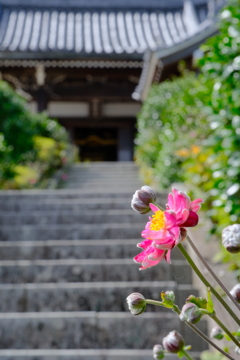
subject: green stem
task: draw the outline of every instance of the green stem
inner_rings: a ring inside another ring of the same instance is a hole
[[[149,304],[159,306],[165,307],[162,303],[162,302],[149,299],[145,299],[146,303]]]
[[[194,243],[188,235],[187,238],[189,244],[192,248],[193,250],[199,258],[202,263],[206,268],[211,275],[223,290],[225,293],[235,305],[240,312],[240,305],[234,298],[228,290],[216,275],[198,250]]]
[[[224,355],[227,358],[231,360],[236,360],[233,357],[220,348],[209,338],[200,330],[194,325],[185,321],[186,324],[196,333],[208,343],[218,351]]]
[[[240,326],[240,320],[233,311],[227,304],[224,300],[219,294],[207,280],[203,275],[202,273],[195,264],[192,259],[182,245],[183,244],[178,244],[177,246],[184,256],[192,268],[200,279],[204,284],[206,287],[210,288],[210,289],[213,294],[223,306],[226,310],[229,313],[239,326]]]
[[[211,317],[223,330],[231,339],[237,346],[238,347],[240,348],[240,344],[234,336],[221,321],[217,316],[216,313],[215,315],[211,315]]]
[[[185,350],[181,350],[181,351],[188,360],[194,360]]]
[[[186,324],[196,333],[205,341],[215,348],[215,349],[221,353],[227,358],[231,360],[236,360],[220,348],[209,338],[203,333],[194,325],[185,321],[184,320],[185,324]],[[162,306],[166,307],[162,304],[162,302],[149,299],[145,299],[146,303],[149,304],[158,306]],[[181,311],[180,310],[177,305],[174,305],[172,309],[173,311],[179,315]]]

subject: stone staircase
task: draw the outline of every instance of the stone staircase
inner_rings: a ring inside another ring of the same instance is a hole
[[[187,343],[191,343],[197,359],[198,352],[207,349],[206,344],[189,330],[170,310],[148,306],[147,311],[139,316],[132,316],[127,307],[126,298],[132,292],[142,292],[146,298],[159,299],[159,295],[162,290],[174,290],[180,307],[188,295],[198,293],[191,285],[191,271],[176,248],[173,252],[173,260],[170,266],[163,262],[152,268],[140,272],[131,258],[140,251],[135,245],[141,240],[140,233],[146,223],[146,217],[135,213],[130,207],[132,195],[141,186],[138,180],[136,166],[132,163],[95,163],[93,164],[76,164],[71,169],[64,189],[54,190],[12,191],[0,192],[0,360],[77,360],[152,360],[152,347],[171,331],[175,329],[183,335]],[[165,204],[165,193],[159,196],[159,203]],[[201,321],[200,326],[202,330],[206,331],[206,323]],[[169,360],[177,359],[175,356],[168,356]]]

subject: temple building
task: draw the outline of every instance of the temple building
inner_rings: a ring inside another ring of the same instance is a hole
[[[135,130],[136,116],[151,84],[178,74],[178,60],[185,60],[188,67],[191,67],[193,53],[205,39],[215,33],[214,18],[222,1],[205,0],[47,0],[0,0],[0,70],[2,79],[7,81],[29,98],[29,105],[32,110],[38,112],[45,111],[67,128],[72,139],[79,148],[81,161],[131,161],[133,157],[133,142]]]

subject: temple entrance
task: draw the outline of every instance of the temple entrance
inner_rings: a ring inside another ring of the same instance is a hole
[[[116,128],[75,128],[75,142],[79,149],[80,161],[118,161],[118,132]]]

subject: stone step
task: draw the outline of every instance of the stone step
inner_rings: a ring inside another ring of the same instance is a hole
[[[147,350],[143,349],[139,350],[135,350],[129,349],[130,350],[120,349],[99,349],[95,350],[81,349],[63,349],[59,350],[51,349],[32,349],[16,350],[0,350],[0,360],[11,360],[15,359],[19,360],[23,360],[31,358],[35,360],[55,360],[59,359],[64,360],[73,360],[77,359],[82,360],[139,360],[153,360],[152,349]],[[200,360],[201,353],[189,351],[189,355],[196,360]],[[177,360],[179,356],[169,353],[164,355],[167,360]]]
[[[98,349],[94,350],[90,349],[27,349],[13,349],[11,350],[0,350],[0,360],[11,360],[15,359],[20,360],[32,359],[37,360],[59,360],[57,359],[66,360],[153,360],[152,349],[147,350],[143,349],[140,350],[136,349]],[[188,352],[195,360],[200,360],[200,354],[197,352]],[[176,360],[179,358],[173,354],[166,354],[166,360]]]
[[[190,342],[196,352],[207,349],[206,343],[193,333],[189,327],[178,319],[177,315],[166,309],[158,313],[153,313],[147,312],[135,317],[129,312],[61,312],[5,313],[0,313],[0,333],[1,331],[0,346],[1,349],[27,349],[31,348],[46,349],[100,349],[150,349],[172,330],[180,332],[186,340],[191,336]],[[200,321],[199,326],[202,330],[206,330],[206,325],[205,321]]]
[[[108,259],[115,258],[120,259],[133,258],[141,250],[135,246],[142,240],[139,238],[137,239],[124,239],[114,240],[104,239],[100,241],[98,240],[57,240],[35,241],[0,241],[0,260],[17,260],[58,259],[76,258],[77,259]],[[172,259],[183,259],[182,255],[176,247],[172,252]]]
[[[172,281],[152,281],[150,284],[147,280],[139,282],[135,281],[129,282],[124,281],[122,282],[110,282],[60,283],[28,284],[0,284],[0,312],[27,312],[52,311],[128,311],[126,297],[134,292],[140,292],[145,298],[159,300],[161,291],[165,291],[170,290],[174,291],[176,298],[176,302],[181,309],[189,295],[193,295],[198,296],[198,292],[189,285],[180,285],[176,286],[176,282]],[[148,305],[147,311],[160,311],[164,308]]]
[[[21,211],[28,210],[55,211],[60,211],[64,209],[64,211],[70,210],[74,211],[95,210],[125,209],[129,210],[131,203],[131,198],[126,199],[124,198],[117,199],[105,197],[103,198],[100,197],[96,198],[86,198],[64,199],[49,199],[46,194],[45,200],[35,201],[33,199],[26,201],[16,201],[14,200],[10,202],[1,201],[1,211]]]
[[[6,241],[27,240],[50,240],[67,239],[71,240],[92,239],[120,239],[124,238],[131,239],[139,238],[140,239],[142,228],[139,223],[128,224],[126,223],[97,224],[85,224],[71,225],[67,224],[43,225],[23,225],[1,226],[0,231],[0,240]]]
[[[63,208],[62,211],[55,212],[49,211],[42,212],[38,210],[32,211],[27,210],[23,211],[18,214],[14,211],[4,212],[0,211],[0,225],[20,225],[27,224],[31,225],[36,224],[36,225],[53,224],[89,224],[96,223],[94,224],[103,223],[130,223],[128,224],[137,223],[142,224],[142,225],[148,221],[148,216],[144,215],[140,215],[136,212],[130,208],[127,210],[120,210],[116,209],[103,211],[97,209],[93,211],[92,210],[80,211],[65,211]]]
[[[3,201],[6,202],[25,202],[32,201],[49,202],[52,200],[61,200],[74,199],[72,200],[93,199],[98,202],[98,198],[108,199],[112,201],[114,199],[118,199],[120,200],[125,199],[129,199],[131,201],[133,194],[132,190],[123,190],[121,185],[117,191],[109,191],[109,186],[107,195],[104,193],[100,192],[95,188],[82,190],[80,189],[67,189],[31,190],[14,190],[0,191],[0,196],[1,206]],[[161,203],[165,203],[167,198],[167,193],[158,193],[158,199]],[[136,187],[135,191],[140,187]]]
[[[31,198],[33,202],[34,200],[43,201],[53,199],[71,199],[94,198],[96,201],[96,196],[102,198],[106,198],[106,195],[107,194],[98,193],[93,189],[89,189],[89,191],[84,190],[77,189],[79,190],[73,189],[61,189],[37,190],[12,190],[0,191],[0,201],[29,201]],[[116,199],[121,198],[130,198],[131,200],[132,195],[132,191],[126,191],[119,194],[115,192],[109,192],[107,198]],[[166,197],[164,193],[159,194],[160,198],[164,195]]]
[[[125,281],[166,281],[173,280],[180,284],[190,284],[192,279],[191,272],[188,265],[184,260],[176,260],[170,265],[163,261],[157,266],[152,267],[143,271],[139,271],[139,265],[134,263],[132,259],[61,259],[59,260],[38,260],[0,261],[0,283],[25,283],[64,282],[80,282]]]
[[[111,161],[107,162],[88,162],[80,163],[82,162],[76,163],[74,163],[71,167],[71,169],[87,169],[91,170],[96,169],[104,169],[102,168],[109,169],[115,168],[119,169],[121,168],[126,169],[130,168],[131,169],[136,169],[138,168],[135,162],[133,161],[128,161],[118,162]]]
[[[140,184],[138,182],[136,185],[136,182],[131,184],[127,183],[123,183],[122,181],[119,181],[119,183],[112,184],[110,181],[96,182],[92,182],[80,183],[77,181],[71,180],[68,182],[66,182],[66,189],[68,186],[70,187],[83,190],[85,189],[89,191],[89,189],[94,188],[97,193],[121,192],[130,192],[134,193],[136,190],[140,188]]]
[[[121,179],[125,184],[128,181],[134,181],[135,183],[138,182],[138,174],[134,172],[120,172],[113,170],[112,172],[104,173],[98,173],[94,172],[90,173],[82,172],[73,172],[66,174],[68,175],[67,180],[71,179],[75,179],[79,181],[79,182],[88,180],[90,181],[95,180],[99,181],[108,180],[112,182],[115,181],[119,183]]]

